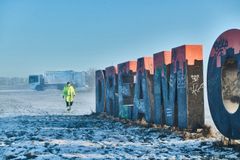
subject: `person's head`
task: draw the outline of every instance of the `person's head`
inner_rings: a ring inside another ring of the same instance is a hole
[[[69,82],[67,82],[67,86],[70,86],[72,84]]]

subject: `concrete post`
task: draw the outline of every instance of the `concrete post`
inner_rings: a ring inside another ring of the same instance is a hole
[[[105,68],[106,74],[106,107],[106,112],[110,115],[117,117],[118,117],[119,112],[118,103],[118,83],[117,72],[117,68],[113,66],[112,66]]]
[[[105,71],[103,70],[97,70],[95,75],[96,75],[95,85],[96,87],[96,113],[106,112],[104,111],[106,111],[105,106],[105,99],[106,101],[105,94]]]
[[[124,63],[118,64],[118,83],[119,101],[119,117],[128,119],[132,119],[133,106],[134,88],[134,78],[136,74],[137,61],[129,61]]]
[[[165,109],[168,104],[168,93],[169,93],[168,89],[168,85],[167,80],[169,76],[171,60],[171,52],[167,51],[164,51],[154,54],[154,123],[157,124],[162,124],[160,125],[166,124],[165,115]],[[163,99],[165,99],[165,104],[164,106]]]
[[[153,85],[153,58],[151,57],[142,57],[137,60],[137,71],[135,88],[134,93],[134,104],[133,119],[135,120],[141,118],[144,116],[147,122],[152,123],[154,118],[154,111],[153,107],[154,107]]]
[[[182,45],[184,46],[177,47],[172,49],[173,58],[172,62],[174,65],[174,71],[177,76],[177,113],[178,117],[177,119],[178,127],[181,129],[189,128],[193,129],[204,126],[204,121],[203,86],[203,80],[202,49],[202,45]]]

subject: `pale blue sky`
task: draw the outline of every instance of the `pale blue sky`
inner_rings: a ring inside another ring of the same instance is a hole
[[[204,58],[207,62],[208,55],[211,47],[216,38],[225,30],[233,28],[240,28],[240,0],[124,0],[18,0],[0,0],[0,76],[27,76],[33,73],[42,73],[48,70],[67,70],[72,69],[77,71],[86,70],[90,68],[102,69],[111,65],[115,65],[130,60],[135,60],[140,57],[145,56],[150,56],[156,52],[173,48],[183,44],[204,44]]]

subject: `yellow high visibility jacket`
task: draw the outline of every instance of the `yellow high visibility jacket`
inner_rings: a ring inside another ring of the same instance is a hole
[[[73,102],[73,101],[75,94],[75,90],[73,86],[68,86],[66,85],[63,90],[63,94],[65,99],[65,101],[69,102]]]

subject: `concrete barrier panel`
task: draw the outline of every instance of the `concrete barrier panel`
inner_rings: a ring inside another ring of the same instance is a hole
[[[231,139],[240,139],[240,111],[239,107],[240,101],[240,81],[239,77],[240,65],[240,30],[236,29],[232,29],[223,33],[218,37],[214,43],[210,53],[208,64],[207,75],[207,86],[208,100],[211,113],[214,122],[219,131],[225,136]]]
[[[171,63],[166,65],[166,69],[163,64],[163,69],[161,75],[162,80],[161,81],[162,92],[162,96],[164,108],[165,124],[169,126],[176,126],[177,124],[177,105],[176,100],[177,80],[176,63],[174,63],[175,61],[176,55],[173,56],[172,52],[169,58],[168,56],[168,64],[170,59],[171,59]],[[165,55],[166,57],[166,54]]]
[[[119,108],[119,117],[128,119],[132,119],[133,106],[134,90],[134,78],[136,74],[137,62],[135,61],[129,61],[124,63],[118,64],[118,82]]]
[[[166,123],[165,118],[165,107],[166,105],[167,106],[169,101],[168,96],[169,91],[168,90],[168,85],[167,80],[169,76],[170,67],[171,61],[171,52],[169,51],[164,51],[154,54],[154,123],[156,124],[160,124],[162,125]],[[164,97],[165,101],[165,106],[164,105],[163,100],[163,96],[166,96]]]
[[[110,115],[117,117],[118,117],[119,112],[118,103],[118,81],[117,72],[117,68],[113,66],[112,66],[105,68],[106,76],[105,75],[106,83],[106,112]]]
[[[105,71],[103,70],[97,70],[95,75],[96,77],[95,81],[96,93],[95,91],[96,95],[96,113],[106,112],[104,111],[106,111],[105,106],[105,100],[106,102],[105,93]]]
[[[134,92],[134,102],[133,119],[135,120],[140,118],[143,116],[144,116],[147,122],[153,122],[154,116],[154,104],[153,85],[153,58],[151,57],[142,57],[137,60],[137,67],[136,82]]]
[[[203,82],[202,49],[202,45],[184,45],[179,47],[172,49],[173,59],[172,57],[172,62],[174,66],[174,72],[176,73],[177,79],[177,118],[178,127],[182,129],[189,128],[193,129],[200,127],[204,124],[204,113],[203,86]]]

